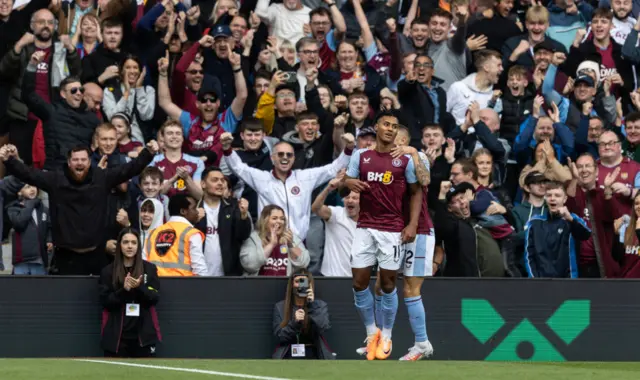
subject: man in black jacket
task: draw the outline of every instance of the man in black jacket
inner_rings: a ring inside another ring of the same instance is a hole
[[[453,187],[449,181],[442,181],[438,201],[434,204],[436,225],[436,234],[444,243],[446,258],[446,265],[443,275],[453,277],[504,277],[505,271],[500,248],[489,232],[489,231],[479,226],[471,216],[469,202],[473,196],[474,188],[469,182],[463,182]]]
[[[88,110],[83,100],[83,88],[77,77],[67,77],[60,84],[60,99],[50,104],[35,91],[36,83],[36,69],[44,57],[44,53],[36,52],[32,55],[23,80],[23,99],[31,112],[43,122],[43,133],[45,140],[45,151],[46,159],[44,168],[48,170],[54,170],[64,165],[66,155],[68,150],[77,145],[90,146],[95,129],[101,122],[93,111]]]
[[[17,159],[18,152],[14,145],[6,145],[0,148],[0,157],[5,163],[7,170],[21,180],[45,191],[49,194],[51,209],[53,242],[55,246],[54,263],[59,275],[98,275],[108,259],[104,253],[107,202],[105,201],[113,188],[139,174],[152,160],[158,149],[158,143],[152,140],[134,161],[111,169],[92,169],[90,162],[90,150],[86,147],[75,147],[68,152],[67,166],[54,171],[42,171],[30,168]]]
[[[447,101],[446,92],[439,85],[443,82],[434,76],[434,62],[428,55],[418,55],[415,60],[413,71],[407,73],[406,78],[398,83],[398,98],[403,107],[403,114],[410,129],[411,140],[410,145],[417,148],[421,148],[422,128],[429,124],[440,124],[446,135],[457,125],[452,115],[446,111],[447,107]]]
[[[232,198],[223,199],[226,181],[224,175],[219,168],[209,167],[203,171],[201,182],[204,198],[203,207],[206,215],[194,226],[205,234],[203,251],[207,265],[207,276],[241,276],[243,271],[240,263],[239,254],[241,245],[249,236],[252,230],[252,224],[248,209],[249,203],[244,199],[236,200]]]
[[[82,64],[82,83],[91,82],[97,83],[104,88],[119,86],[119,71],[118,67],[128,53],[122,49],[124,27],[121,20],[109,18],[104,20],[101,25],[103,43],[91,54],[83,59]]]

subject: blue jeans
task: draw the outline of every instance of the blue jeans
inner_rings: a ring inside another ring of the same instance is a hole
[[[16,264],[13,268],[13,275],[47,275],[45,268],[43,264],[31,263],[22,263]]]

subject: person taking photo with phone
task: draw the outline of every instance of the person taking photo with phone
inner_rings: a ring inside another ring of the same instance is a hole
[[[299,269],[289,277],[285,299],[275,304],[273,315],[273,331],[277,341],[277,346],[273,355],[273,359],[318,359],[331,360],[335,358],[323,335],[331,327],[329,318],[328,305],[323,301],[315,298],[315,288],[312,274],[304,269]]]

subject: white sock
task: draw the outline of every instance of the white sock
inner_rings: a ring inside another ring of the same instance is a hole
[[[392,334],[392,330],[388,328],[383,328],[382,331],[382,337],[387,339],[391,339]]]
[[[377,326],[374,324],[366,326],[367,335],[370,336],[375,335],[377,331]]]

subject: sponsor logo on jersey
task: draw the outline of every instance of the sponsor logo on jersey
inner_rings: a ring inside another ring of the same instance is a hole
[[[372,182],[380,182],[383,184],[387,185],[392,183],[393,181],[393,176],[391,172],[389,171],[385,171],[384,173],[370,172],[367,173],[367,181]]]
[[[367,164],[370,163],[370,158],[363,158],[363,163]]]

